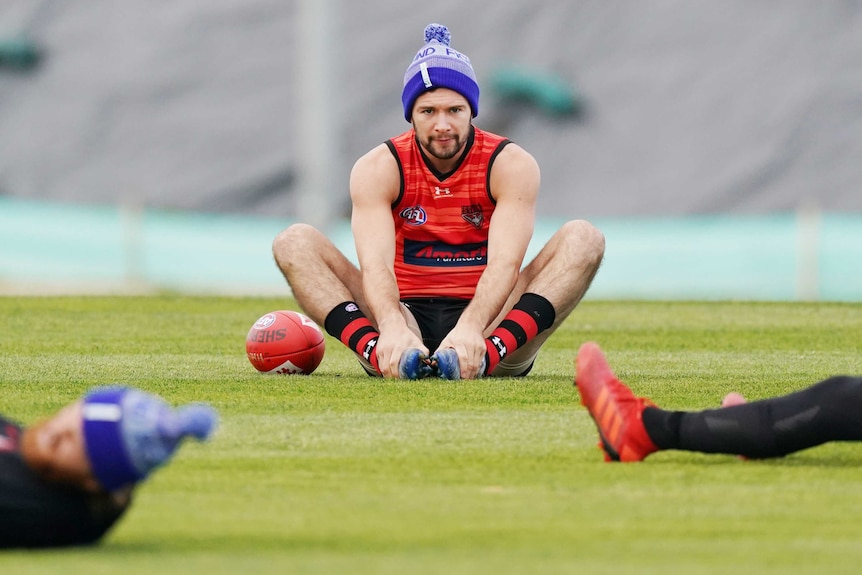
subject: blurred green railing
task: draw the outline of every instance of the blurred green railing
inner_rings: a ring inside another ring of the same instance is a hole
[[[290,293],[270,255],[271,240],[290,221],[284,219],[52,203],[0,197],[0,293],[44,293],[65,292],[120,293],[171,290],[193,293],[286,294]],[[697,299],[862,301],[862,214],[787,213],[764,216],[699,216],[676,218],[604,218],[591,220],[606,234],[606,259],[587,297],[593,299]],[[355,258],[349,225],[345,220],[327,232],[354,262]],[[528,256],[532,258],[561,222],[540,220]]]

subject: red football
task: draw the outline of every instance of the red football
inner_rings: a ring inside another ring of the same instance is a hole
[[[318,325],[308,317],[295,311],[280,310],[265,314],[256,321],[248,333],[246,340],[247,357],[253,366],[260,372],[279,374],[310,374],[318,367],[322,360],[325,350],[324,336]]]

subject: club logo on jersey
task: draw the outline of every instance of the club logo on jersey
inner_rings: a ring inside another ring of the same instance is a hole
[[[433,192],[433,197],[436,199],[446,197],[452,197],[453,195],[449,188],[442,188],[435,186]]]
[[[461,214],[462,218],[476,228],[481,229],[484,219],[484,215],[481,206],[477,204],[466,206],[462,206],[462,212]]]
[[[407,224],[415,226],[424,225],[427,221],[427,214],[421,206],[413,206],[403,209],[399,214],[400,217],[405,220]]]
[[[479,266],[487,264],[487,242],[483,242],[458,245],[452,245],[441,242],[423,242],[405,239],[403,252],[405,263],[420,266],[445,267]]]

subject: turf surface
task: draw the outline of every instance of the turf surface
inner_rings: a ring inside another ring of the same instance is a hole
[[[463,382],[375,380],[366,376],[347,350],[329,337],[324,362],[312,376],[267,376],[256,373],[244,356],[244,336],[256,318],[273,309],[297,309],[293,301],[257,298],[167,297],[0,298],[0,412],[28,424],[73,400],[94,384],[124,382],[161,394],[173,403],[204,399],[219,409],[223,422],[210,445],[186,444],[173,462],[142,485],[128,514],[98,547],[44,552],[0,552],[4,573],[128,574],[231,573],[687,573],[856,573],[862,557],[862,444],[828,444],[778,460],[743,462],[734,457],[662,452],[639,464],[603,464],[592,423],[571,384],[573,356],[582,341],[599,341],[622,379],[664,407],[684,409],[715,406],[732,389],[754,399],[792,391],[835,373],[862,373],[862,304],[629,302],[586,301],[549,341],[529,378]]]

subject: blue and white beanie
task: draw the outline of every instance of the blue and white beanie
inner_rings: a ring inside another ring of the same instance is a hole
[[[424,92],[437,88],[447,88],[457,92],[466,98],[471,107],[473,117],[478,116],[479,89],[473,68],[468,57],[450,47],[451,36],[447,27],[441,24],[431,23],[424,30],[425,44],[417,53],[405,73],[402,100],[406,121],[411,121],[412,109],[416,99]]]
[[[204,404],[191,404],[174,410],[158,397],[134,388],[117,386],[95,388],[85,396],[82,409],[84,442],[94,477],[107,492],[143,480],[154,469],[167,462],[183,439],[190,436],[202,441],[208,438],[216,426],[218,417],[212,408]]]

